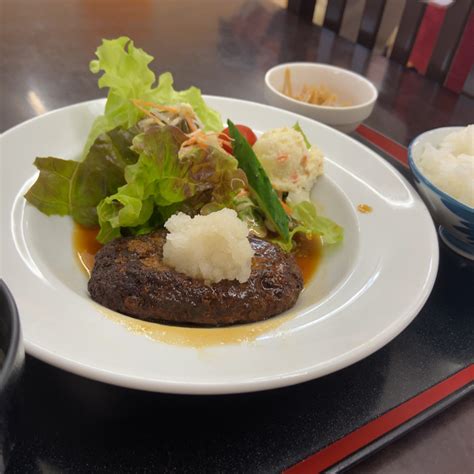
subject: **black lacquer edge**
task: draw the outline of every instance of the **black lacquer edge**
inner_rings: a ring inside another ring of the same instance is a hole
[[[15,302],[11,293],[3,279],[0,279],[0,291],[5,301],[11,323],[11,336],[9,345],[4,359],[3,368],[0,372],[0,398],[4,389],[15,369],[15,363],[17,358],[17,354],[20,346],[21,331],[18,310]]]

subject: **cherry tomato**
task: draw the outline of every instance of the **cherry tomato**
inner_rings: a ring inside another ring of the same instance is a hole
[[[237,124],[236,127],[239,131],[246,139],[252,147],[257,140],[257,138],[253,131],[248,127],[244,125]],[[232,146],[225,143],[223,145],[224,150],[231,154],[232,154]],[[230,137],[228,127],[221,132],[220,136]]]

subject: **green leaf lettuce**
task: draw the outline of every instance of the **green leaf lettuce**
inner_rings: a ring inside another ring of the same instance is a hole
[[[218,131],[222,130],[222,123],[219,113],[208,107],[205,103],[198,88],[192,87],[183,91],[174,91],[172,75],[168,72],[160,75],[158,83],[155,87],[156,75],[147,67],[154,58],[139,48],[135,47],[134,42],[127,37],[123,36],[112,40],[103,40],[101,45],[97,48],[96,55],[98,59],[91,61],[90,66],[91,72],[95,73],[104,72],[98,81],[99,88],[109,88],[104,114],[100,116],[94,121],[84,148],[84,156],[95,140],[99,135],[117,126],[128,127],[134,126],[141,117],[141,111],[131,103],[133,99],[148,101],[164,105],[172,105],[180,103],[186,103],[192,106],[196,114],[202,123],[205,130]]]
[[[203,210],[209,212],[229,205],[241,187],[245,185],[245,175],[237,167],[237,161],[232,156],[212,147],[205,150],[194,147],[183,153],[179,151],[186,137],[178,128],[169,126],[164,127],[154,126],[134,138],[132,148],[140,155],[136,164],[127,167],[125,171],[126,184],[120,187],[116,193],[103,199],[98,208],[99,221],[101,228],[98,238],[99,242],[105,243],[122,235],[144,233],[164,224],[168,217],[179,210],[193,215]]]
[[[292,207],[292,218],[296,220],[298,224],[295,228],[292,229],[291,234],[293,235],[299,232],[307,234],[316,234],[322,237],[324,244],[334,244],[343,241],[343,228],[329,219],[325,217],[317,215],[316,209],[312,203],[308,201],[304,201],[297,204]]]
[[[116,192],[117,188],[125,183],[124,168],[136,162],[138,155],[130,149],[135,130],[125,130],[117,128],[99,136],[95,141],[85,159],[81,162],[51,157],[37,157],[34,163],[40,172],[36,181],[26,194],[25,198],[42,212],[48,215],[71,215],[76,222],[90,228],[98,224],[96,207],[102,199],[108,195]]]

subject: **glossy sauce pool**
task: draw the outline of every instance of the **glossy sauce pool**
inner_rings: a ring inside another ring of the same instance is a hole
[[[97,304],[98,310],[106,317],[124,326],[132,332],[142,334],[154,340],[174,345],[186,346],[198,348],[228,344],[234,344],[253,341],[259,336],[277,328],[294,316],[290,312],[283,316],[277,316],[261,322],[218,328],[201,328],[176,326],[143,321],[123,315]],[[82,269],[89,276],[94,264],[94,256],[101,247],[96,238],[99,229],[89,229],[79,225],[75,225],[73,233],[73,246],[78,262]],[[314,275],[321,259],[321,242],[319,238],[310,240],[304,239],[300,241],[298,250],[296,254],[296,261],[302,272],[305,287]]]

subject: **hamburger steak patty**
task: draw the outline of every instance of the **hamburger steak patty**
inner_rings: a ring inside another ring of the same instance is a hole
[[[303,287],[302,274],[293,256],[285,253],[278,246],[254,237],[249,237],[250,243],[255,252],[252,262],[252,268],[249,280],[243,284],[235,280],[222,280],[218,283],[206,285],[202,280],[192,278],[176,271],[162,262],[163,248],[166,238],[166,231],[162,230],[144,236],[120,238],[108,243],[96,254],[94,267],[88,285],[88,289],[92,298],[103,306],[127,315],[144,320],[169,323],[217,326],[253,322],[263,320],[287,310],[294,305]]]

